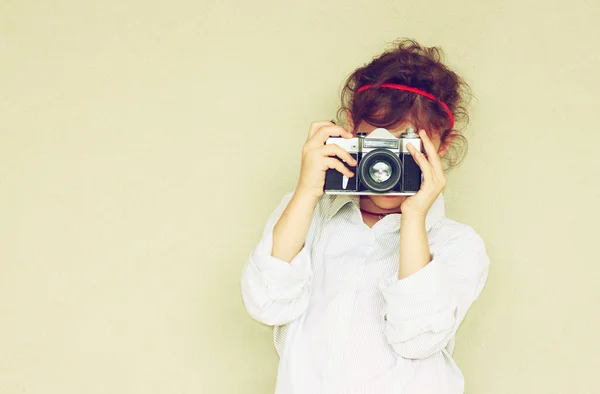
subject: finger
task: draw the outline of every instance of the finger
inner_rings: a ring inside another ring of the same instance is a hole
[[[320,127],[311,138],[307,141],[306,145],[310,148],[316,147],[324,145],[328,138],[333,137],[338,137],[351,138],[352,134],[342,127],[340,126],[332,125],[326,126],[328,125]]]
[[[313,139],[317,139],[324,144],[328,138],[333,137],[339,137],[350,138],[354,135],[347,130],[343,127],[339,125],[335,125],[327,125],[319,128],[312,138]]]
[[[309,128],[308,136],[307,140],[311,138],[320,128],[324,126],[332,125],[335,124],[330,121],[315,121],[313,122],[312,122]]]
[[[318,149],[323,155],[330,156],[336,156],[350,165],[354,166],[359,163],[350,155],[350,153],[340,146],[335,144],[327,144]]]
[[[433,169],[431,165],[425,156],[410,143],[407,143],[407,148],[412,156],[419,166],[423,174],[423,177],[430,182],[433,182]]]
[[[339,160],[335,158],[330,157],[325,159],[326,168],[333,169],[350,178],[354,176],[354,173],[349,169]]]
[[[427,158],[434,170],[436,176],[443,176],[443,170],[441,160],[433,143],[427,134],[425,130],[420,130],[419,132],[423,145],[425,151],[427,155]]]

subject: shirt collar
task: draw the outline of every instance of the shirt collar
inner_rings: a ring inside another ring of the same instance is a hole
[[[359,212],[360,206],[360,196],[356,195],[339,194],[337,195],[329,195],[330,199],[329,207],[326,212],[326,217],[328,221],[339,212],[341,208],[348,204],[354,205]],[[434,226],[443,218],[445,217],[445,204],[443,194],[441,193],[434,202],[426,216],[426,231],[428,231]],[[401,214],[390,214],[379,221],[398,228],[399,228]]]

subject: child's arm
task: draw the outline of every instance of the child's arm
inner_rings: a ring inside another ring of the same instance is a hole
[[[399,280],[397,274],[380,282],[380,290],[386,302],[386,334],[388,341],[398,355],[411,359],[420,359],[428,357],[444,349],[453,337],[466,315],[470,307],[482,291],[488,275],[489,261],[483,241],[472,228],[457,223],[453,228],[446,229],[454,234],[426,266],[406,278]]]
[[[307,233],[311,224],[312,215],[319,199],[323,195],[326,171],[330,169],[335,169],[349,177],[355,176],[341,161],[342,159],[351,165],[357,165],[356,160],[344,149],[336,145],[325,145],[327,139],[334,136],[339,137],[351,138],[352,134],[342,127],[336,125],[330,121],[318,121],[312,123],[308,133],[308,138],[302,150],[301,170],[295,195],[285,209],[274,229],[273,238],[274,245],[272,253],[273,257],[289,262],[296,256],[303,247]]]
[[[398,279],[404,279],[425,267],[431,260],[426,228],[426,219],[428,212],[435,201],[445,187],[446,182],[440,158],[436,149],[425,130],[420,130],[419,135],[426,153],[427,157],[409,143],[407,147],[412,156],[419,166],[423,174],[420,189],[416,194],[404,200],[401,206],[402,213],[400,235],[400,265],[398,275]]]
[[[314,210],[318,201],[318,197],[303,194],[299,189],[294,195],[279,219],[273,230],[273,241],[272,256],[286,262],[290,262],[303,248],[308,231],[310,227]]]
[[[402,220],[400,232],[400,259],[398,272],[395,276],[380,283],[380,289],[387,303],[386,321],[386,334],[389,343],[400,356],[412,359],[425,358],[443,350],[455,334],[471,305],[482,291],[488,275],[489,260],[482,240],[472,228],[460,224],[448,225],[442,230],[452,235],[435,255],[431,256],[426,229],[426,214],[445,186],[445,179],[439,157],[432,143],[425,132],[421,129],[420,134],[428,158],[412,147],[408,148],[423,172],[423,181],[419,192],[402,203]]]
[[[400,242],[400,261],[398,274],[398,278],[401,279],[408,277],[424,267],[431,261],[431,256],[428,241],[426,227],[426,221],[424,217],[416,216],[411,216],[410,213],[403,213],[401,219]]]
[[[309,228],[313,224],[313,214],[317,204],[324,191],[325,174],[328,169],[335,169],[350,177],[354,175],[339,159],[343,160],[352,165],[357,164],[347,151],[336,145],[325,145],[326,140],[333,136],[351,138],[353,134],[329,121],[319,121],[311,124],[306,142],[302,150],[302,163],[298,185],[294,194],[287,195],[269,219],[262,238],[252,254],[242,274],[242,294],[245,305],[250,315],[255,319],[267,325],[282,325],[290,322],[303,314],[307,307],[312,276],[310,253],[305,243]]]

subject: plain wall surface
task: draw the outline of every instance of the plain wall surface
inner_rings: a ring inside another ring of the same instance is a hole
[[[424,45],[443,47],[448,64],[464,77],[472,89],[471,123],[465,131],[470,150],[464,165],[450,173],[445,193],[448,217],[471,225],[484,237],[492,263],[488,284],[458,333],[455,359],[465,375],[468,394],[600,393],[600,296],[598,263],[600,107],[600,3],[596,1],[449,1],[408,2],[375,0],[278,2],[274,1],[118,1],[107,2],[3,0],[0,11],[0,394],[191,393],[272,394],[278,361],[272,343],[272,329],[255,322],[244,312],[239,285],[241,271],[272,208],[296,185],[300,153],[310,122],[334,117],[343,80],[399,37],[413,37]]]

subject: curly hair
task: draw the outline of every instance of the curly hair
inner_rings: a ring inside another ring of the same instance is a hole
[[[423,47],[413,39],[403,39],[395,42],[393,46],[364,66],[355,70],[347,79],[341,93],[341,107],[338,111],[338,118],[347,118],[350,114],[355,133],[362,120],[376,127],[392,128],[404,121],[409,121],[419,129],[423,128],[429,132],[438,134],[443,145],[451,133],[455,135],[444,158],[446,169],[456,167],[464,158],[467,148],[467,141],[458,128],[451,129],[449,118],[439,103],[415,93],[392,89],[369,89],[356,94],[363,85],[379,85],[389,83],[406,85],[420,89],[432,94],[445,103],[453,114],[456,122],[463,128],[467,125],[468,119],[466,98],[470,96],[470,89],[463,79],[443,64],[443,51],[436,47]]]

